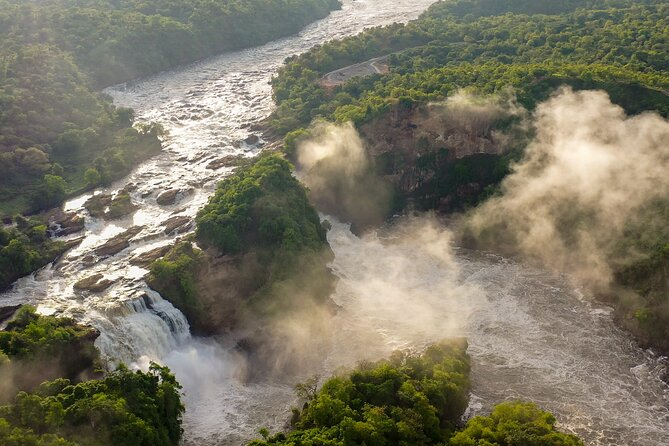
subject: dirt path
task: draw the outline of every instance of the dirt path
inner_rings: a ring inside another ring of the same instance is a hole
[[[363,77],[375,74],[385,74],[389,72],[388,62],[388,56],[382,56],[360,63],[341,68],[328,73],[320,79],[320,84],[325,87],[334,87],[342,84],[355,77]]]

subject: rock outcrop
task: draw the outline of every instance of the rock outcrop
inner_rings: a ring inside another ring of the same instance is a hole
[[[112,256],[120,252],[129,247],[129,241],[143,230],[145,228],[138,226],[134,226],[109,240],[106,243],[95,249],[94,253],[100,257],[107,257]]]
[[[115,283],[114,281],[109,279],[105,278],[103,274],[96,274],[80,280],[73,285],[73,289],[80,291],[87,291],[95,293],[101,292],[105,290]]]
[[[165,246],[162,246],[137,255],[130,260],[130,264],[136,266],[146,268],[150,266],[154,261],[164,256],[172,248],[169,244]]]
[[[134,190],[134,185],[130,184],[115,195],[107,194],[101,194],[95,195],[89,199],[84,203],[84,207],[88,210],[90,215],[95,218],[103,218],[109,220],[120,218],[129,215],[138,209],[138,206],[132,202],[130,195],[130,191]]]
[[[182,233],[187,231],[192,228],[193,221],[190,217],[184,216],[175,216],[171,217],[163,223],[165,234],[169,234],[175,231],[178,233]]]
[[[171,205],[175,203],[179,190],[177,189],[170,189],[160,193],[157,197],[156,201],[159,205],[164,206]]]
[[[112,194],[98,194],[93,196],[84,203],[84,207],[88,210],[91,217],[98,218],[102,218],[105,214],[109,205],[111,205],[112,199]]]
[[[74,212],[64,212],[60,209],[48,216],[50,236],[54,237],[58,237],[70,235],[82,231],[85,227],[85,218]]]

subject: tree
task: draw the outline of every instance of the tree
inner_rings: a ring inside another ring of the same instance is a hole
[[[67,194],[66,191],[67,184],[63,178],[55,175],[48,174],[43,177],[43,181],[40,187],[33,197],[33,204],[36,209],[42,209],[58,205],[64,200]]]
[[[86,182],[88,186],[93,187],[99,185],[102,179],[102,178],[99,172],[95,167],[91,167],[85,171],[85,173],[84,177]]]
[[[515,401],[502,403],[496,406],[489,417],[479,416],[470,420],[464,430],[456,434],[449,442],[449,446],[582,446],[583,442],[574,435],[558,432],[555,428],[555,417],[549,413],[541,410],[533,403]]]

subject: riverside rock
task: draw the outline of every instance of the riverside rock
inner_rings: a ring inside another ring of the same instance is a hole
[[[101,292],[105,290],[115,283],[114,281],[105,278],[103,274],[97,274],[85,278],[75,283],[72,287],[76,290],[83,291],[88,291],[96,293]]]
[[[208,169],[215,170],[219,169],[223,167],[233,167],[239,165],[241,158],[237,156],[229,155],[212,161],[205,167]]]
[[[185,216],[172,216],[162,224],[166,227],[165,228],[164,233],[169,234],[176,230],[179,234],[188,230],[189,230],[192,225],[192,218]]]
[[[3,323],[13,317],[17,310],[21,308],[23,306],[21,305],[13,305],[15,306],[10,306],[0,307],[0,323]]]
[[[180,191],[177,189],[172,189],[162,192],[157,196],[156,201],[160,206],[170,205],[175,203],[177,195]]]
[[[260,140],[260,139],[257,135],[253,134],[249,135],[244,141],[247,145],[257,145]]]
[[[131,265],[142,267],[146,268],[146,267],[150,266],[152,262],[162,257],[171,249],[171,245],[166,245],[148,251],[140,254],[134,257],[129,261]]]
[[[129,247],[129,240],[141,232],[145,227],[135,226],[109,240],[94,251],[97,256],[102,257],[106,257],[114,255]]]
[[[70,235],[82,231],[85,227],[85,218],[74,212],[64,212],[59,209],[57,213],[49,217],[49,228],[52,235],[57,237]]]

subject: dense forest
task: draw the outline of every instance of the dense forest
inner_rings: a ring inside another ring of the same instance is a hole
[[[388,360],[362,364],[351,372],[330,378],[318,390],[318,383],[313,379],[297,387],[298,393],[306,401],[302,410],[294,409],[292,422],[293,431],[272,436],[265,430],[261,431],[265,438],[251,442],[248,446],[321,444],[334,445],[446,445],[461,446],[470,445],[577,446],[583,444],[577,437],[555,431],[555,419],[532,404],[519,402],[502,403],[496,407],[490,417],[474,417],[462,431],[457,431],[468,402],[470,365],[465,342],[451,341],[432,345],[419,355],[406,352],[397,352]]]
[[[129,80],[221,52],[258,44],[296,32],[309,22],[325,16],[340,5],[336,0],[322,0],[218,2],[214,1],[167,2],[161,1],[51,1],[47,2],[3,0],[0,6],[0,99],[0,214],[5,216],[45,209],[59,204],[66,196],[125,176],[137,162],[160,151],[161,128],[154,125],[133,127],[133,111],[114,107],[108,98],[96,92],[97,88]]]
[[[147,372],[133,372],[123,366],[110,373],[101,372],[99,353],[92,343],[98,335],[94,329],[77,325],[72,319],[38,315],[33,307],[20,308],[0,334],[0,369],[2,406],[0,406],[0,444],[11,446],[54,446],[121,445],[136,446],[177,445],[181,437],[181,418],[184,408],[180,400],[180,386],[168,369],[154,364]]]
[[[408,24],[371,29],[361,35],[324,44],[302,55],[289,59],[273,82],[274,94],[278,107],[271,120],[272,126],[281,133],[306,125],[317,116],[342,121],[350,120],[360,123],[385,112],[399,100],[423,102],[444,98],[462,88],[490,94],[514,87],[520,103],[530,108],[547,97],[559,84],[570,84],[580,88],[602,88],[630,111],[657,110],[665,115],[669,112],[669,100],[665,93],[669,86],[665,71],[669,68],[667,57],[667,2],[650,0],[641,2],[561,2],[559,8],[547,1],[531,2],[533,6],[526,9],[523,2],[495,2],[496,8],[488,8],[488,2],[441,1],[435,4],[418,19]],[[389,54],[391,74],[353,80],[332,91],[316,83],[326,72],[354,63]],[[528,17],[528,10],[560,11]],[[525,13],[509,14],[516,9]]]
[[[191,0],[187,1],[133,0],[79,0],[29,1],[3,0],[0,4],[0,30],[4,42],[3,49],[12,54],[28,45],[35,45],[49,50],[55,48],[71,56],[79,67],[90,76],[97,88],[133,79],[222,52],[261,44],[280,37],[295,33],[310,22],[324,17],[332,10],[340,7],[338,0],[255,0],[235,1]]]
[[[308,125],[315,119],[354,123],[372,147],[387,133],[397,136],[396,126],[413,127],[431,103],[463,93],[511,100],[530,112],[565,84],[577,90],[602,89],[630,115],[652,110],[665,117],[669,114],[669,7],[665,1],[600,0],[559,2],[539,1],[445,0],[434,4],[418,19],[405,25],[399,24],[371,29],[357,36],[323,44],[302,55],[290,58],[273,81],[274,97],[278,106],[268,122],[276,133],[284,135],[286,151],[292,156],[298,143],[309,136]],[[642,344],[669,351],[669,255],[669,233],[666,225],[669,200],[665,197],[644,208],[637,220],[628,223],[616,245],[608,253],[611,259],[635,258],[614,264],[614,288],[599,295],[616,306],[618,320],[637,335]],[[451,211],[471,208],[493,196],[510,170],[509,166],[524,156],[522,142],[500,154],[484,154],[456,160],[448,148],[415,140],[411,146],[421,155],[411,162],[429,181],[402,195],[419,208]],[[331,70],[385,55],[390,73],[350,79],[340,85],[326,85],[321,79]],[[377,171],[382,175],[402,173],[407,163],[406,150],[399,146],[375,158]],[[509,119],[492,122],[482,136],[490,140],[495,131],[509,129]],[[495,250],[495,236],[484,247]],[[471,191],[461,192],[473,184],[478,185]]]

